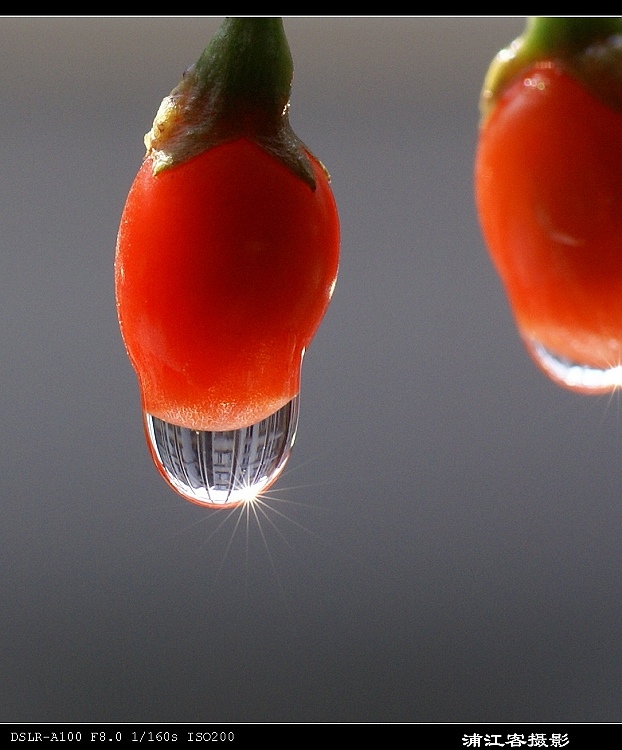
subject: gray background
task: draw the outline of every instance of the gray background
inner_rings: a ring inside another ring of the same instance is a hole
[[[289,466],[272,493],[261,525],[187,504],[168,489],[153,467],[144,443],[136,381],[122,346],[115,315],[112,268],[116,231],[124,199],[143,154],[142,139],[162,99],[199,54],[219,23],[218,18],[1,18],[0,25],[1,227],[0,288],[1,321],[0,721],[619,721],[622,667],[622,420],[619,395],[585,398],[555,387],[532,365],[515,331],[503,292],[483,247],[472,199],[472,165],[477,132],[479,87],[490,58],[523,30],[524,18],[287,18],[286,27],[296,66],[291,118],[296,131],[330,169],[342,220],[342,265],[333,304],[304,362],[299,438]]]

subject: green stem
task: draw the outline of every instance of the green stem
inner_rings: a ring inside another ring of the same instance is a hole
[[[201,94],[209,92],[223,117],[243,112],[261,112],[267,118],[279,122],[290,96],[293,64],[281,18],[227,18],[197,62],[195,68],[197,81]]]
[[[524,39],[524,45],[534,54],[548,55],[555,51],[562,54],[567,54],[582,50],[600,40],[604,40],[613,34],[622,33],[622,18],[618,17],[528,17]]]

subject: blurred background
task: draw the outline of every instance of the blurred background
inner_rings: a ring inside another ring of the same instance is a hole
[[[620,396],[581,397],[551,384],[531,361],[518,338],[503,292],[483,246],[471,193],[480,86],[490,58],[523,30],[524,18],[285,18],[295,65],[291,120],[295,130],[330,170],[342,221],[342,264],[332,306],[305,359],[298,440],[292,458],[258,519],[198,508],[176,496],[159,477],[145,446],[136,380],[120,340],[115,311],[112,268],[117,226],[127,192],[143,157],[143,138],[162,99],[200,54],[221,18],[0,18],[1,162],[0,344],[1,350],[0,721],[303,722],[619,721],[622,692],[622,420]]]

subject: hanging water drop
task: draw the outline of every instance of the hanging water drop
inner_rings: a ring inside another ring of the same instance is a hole
[[[198,504],[213,507],[230,507],[252,500],[274,483],[283,469],[294,445],[299,413],[299,400],[297,395],[278,411],[257,423],[237,430],[221,431],[197,431],[166,422],[145,412],[144,417],[147,438],[155,464],[162,475],[175,490],[186,499]]]
[[[534,339],[525,339],[525,343],[529,352],[542,369],[555,381],[569,389],[588,394],[606,393],[622,387],[622,365],[616,365],[600,368],[575,362],[555,354]]]

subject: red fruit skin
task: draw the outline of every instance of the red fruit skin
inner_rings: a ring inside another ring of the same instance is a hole
[[[484,237],[497,270],[502,278],[519,330],[527,342],[537,341],[555,355],[590,367],[607,369],[622,362],[622,114],[601,102],[554,63],[542,62],[527,71],[503,93],[481,130],[476,158],[475,181],[477,207]]]
[[[216,147],[153,176],[151,157],[145,160],[129,192],[118,235],[115,271],[118,316],[125,345],[139,380],[144,410],[166,421],[196,430],[230,430],[254,424],[279,409],[299,392],[302,357],[318,327],[330,301],[338,270],[339,226],[336,206],[326,175],[319,163],[309,154],[317,184],[315,191],[254,143],[241,139]]]

